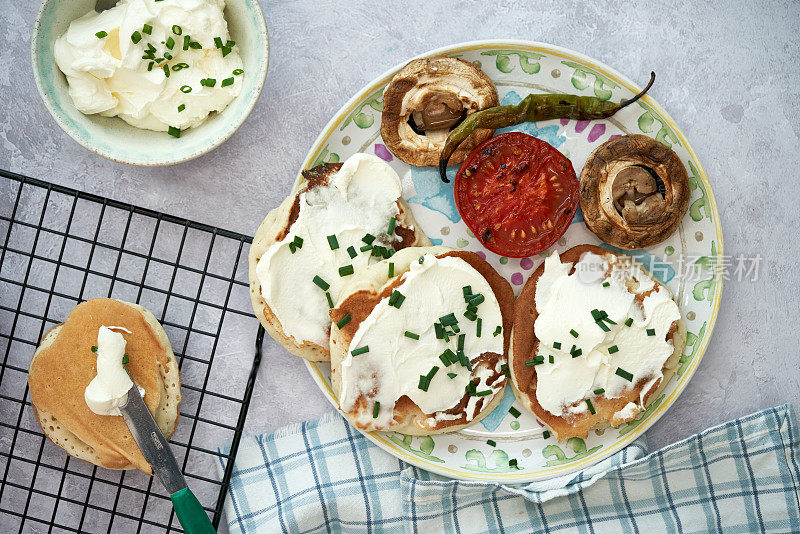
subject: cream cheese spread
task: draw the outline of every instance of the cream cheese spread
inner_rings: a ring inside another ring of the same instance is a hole
[[[449,348],[454,354],[463,342],[463,352],[470,363],[485,352],[503,354],[503,337],[496,329],[503,323],[500,306],[488,282],[468,262],[456,257],[438,257],[426,253],[421,263],[413,261],[408,272],[403,274],[401,283],[393,289],[405,297],[399,308],[391,303],[391,297],[383,298],[360,324],[352,340],[342,364],[340,406],[346,412],[352,411],[359,397],[364,396],[371,407],[379,403],[377,418],[372,410],[362,415],[362,424],[383,427],[391,422],[396,401],[405,394],[425,413],[437,420],[446,420],[458,417],[443,412],[458,405],[464,396],[467,385],[473,379],[473,372],[458,362],[446,366],[439,356]],[[479,379],[476,392],[492,391],[489,400],[505,382],[497,380],[493,386],[488,384],[493,374],[500,372],[501,361],[494,370],[483,365],[475,367],[474,373]],[[455,335],[446,340],[438,337],[434,324],[451,312],[455,315],[463,341]],[[464,286],[470,286],[472,295],[482,294],[484,301],[477,306],[477,317],[481,319],[481,336],[477,336],[477,319],[471,322],[464,314],[466,310]],[[478,400],[484,397],[471,395],[465,410],[468,422],[475,417]],[[421,377],[428,375],[437,367],[425,391],[419,387]]]
[[[319,185],[299,195],[299,214],[284,239],[273,244],[259,259],[256,270],[263,297],[281,324],[284,333],[300,343],[311,342],[324,347],[329,345],[330,322],[329,309],[337,303],[343,286],[357,273],[380,259],[372,253],[375,245],[392,250],[392,244],[400,240],[396,233],[388,234],[390,223],[399,213],[397,201],[401,196],[401,183],[397,173],[381,159],[368,154],[357,153],[346,160],[341,169],[330,178],[327,185]]]
[[[122,334],[113,330],[121,330],[130,334],[131,332],[121,327],[109,326],[101,326],[98,331],[97,358],[97,374],[85,389],[85,400],[89,408],[98,415],[121,415],[119,408],[127,403],[127,394],[133,384],[122,363],[126,346],[126,342]],[[145,394],[144,389],[137,385],[141,395]]]
[[[583,400],[596,396],[595,391],[603,389],[603,396],[614,399],[644,379],[643,396],[662,375],[662,367],[673,352],[673,344],[665,339],[674,322],[681,318],[680,311],[667,287],[656,284],[638,264],[610,262],[603,256],[587,253],[583,255],[571,275],[572,263],[561,263],[559,253],[555,252],[545,260],[545,270],[537,282],[535,295],[537,316],[533,331],[539,342],[537,354],[543,362],[536,365],[537,378],[536,397],[539,404],[550,413],[557,415],[584,413],[587,407]],[[630,406],[626,406],[622,415],[635,413]]]
[[[240,92],[243,78],[242,62],[235,43],[231,42],[223,12],[225,0],[120,0],[116,6],[100,13],[92,11],[70,23],[68,30],[55,41],[54,54],[57,65],[67,78],[70,95],[77,109],[85,114],[100,114],[107,117],[118,116],[135,127],[173,133],[200,125],[210,113],[222,111]]]

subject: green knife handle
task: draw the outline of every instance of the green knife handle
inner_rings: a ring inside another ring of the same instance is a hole
[[[195,496],[188,487],[186,487],[170,495],[173,506],[180,523],[182,527],[187,534],[217,534],[205,511]]]

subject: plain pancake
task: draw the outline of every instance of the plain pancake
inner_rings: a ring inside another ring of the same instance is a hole
[[[537,317],[535,295],[537,281],[544,271],[543,261],[527,281],[516,301],[514,313],[514,325],[509,362],[512,378],[512,387],[518,400],[540,420],[553,430],[559,440],[569,437],[587,437],[589,429],[606,427],[610,424],[617,426],[636,416],[624,420],[613,416],[631,402],[638,404],[642,391],[648,380],[644,378],[616,399],[603,396],[591,397],[596,414],[586,413],[569,417],[554,415],[542,407],[536,400],[536,366],[529,367],[524,364],[538,350],[538,341],[534,333],[534,324]],[[674,322],[666,340],[672,340],[674,351],[662,367],[662,378],[652,385],[642,396],[646,407],[669,381],[674,373],[685,344],[686,334],[685,325],[682,319]],[[574,264],[578,262],[583,254],[589,252],[603,256],[614,256],[624,261],[635,262],[630,257],[616,254],[597,245],[577,245],[559,255],[562,263],[573,263],[573,269],[569,272],[574,272]],[[657,286],[663,285],[650,275]]]
[[[293,354],[311,361],[330,361],[329,346],[322,346],[309,341],[300,342],[286,334],[279,320],[262,295],[260,282],[256,274],[256,267],[263,254],[275,243],[284,239],[299,215],[299,196],[304,192],[328,183],[329,179],[342,167],[342,163],[324,163],[302,173],[305,180],[295,192],[284,200],[279,207],[269,212],[257,231],[249,252],[249,267],[250,295],[255,314],[269,335]],[[400,198],[397,201],[399,211],[395,233],[403,239],[393,247],[397,250],[414,246],[429,246],[430,242],[414,219],[411,209],[404,199]]]
[[[332,321],[336,322],[349,312],[352,320],[341,329],[332,327],[331,338],[331,381],[337,399],[341,391],[341,364],[347,354],[348,347],[359,326],[369,315],[380,300],[389,296],[394,288],[402,283],[401,275],[408,271],[411,263],[429,252],[439,257],[453,256],[466,261],[487,280],[499,304],[503,320],[503,338],[504,354],[483,353],[474,365],[474,371],[481,365],[494,369],[498,360],[505,362],[510,344],[514,297],[510,284],[492,268],[490,264],[473,252],[456,251],[443,246],[407,248],[390,259],[395,265],[395,276],[390,280],[388,276],[387,260],[372,266],[356,277],[346,289],[340,304],[331,311]],[[422,411],[411,399],[404,395],[398,399],[394,407],[393,424],[388,428],[380,429],[395,431],[410,435],[425,435],[455,431],[477,422],[487,415],[502,401],[506,376],[501,372],[490,378],[489,383],[494,386],[498,380],[503,380],[503,387],[487,402],[482,398],[478,400],[475,417],[467,422],[465,408],[469,398],[466,393],[459,404],[444,412],[458,417],[447,420],[436,421]],[[372,410],[362,394],[356,401],[353,411],[341,413],[355,426],[364,430],[374,430],[360,426],[357,415]]]
[[[75,307],[64,323],[55,326],[45,335],[30,364],[28,380],[34,413],[46,436],[71,455],[100,466],[115,469],[137,468],[151,474],[151,469],[135,442],[122,417],[95,414],[87,405],[84,397],[85,389],[96,375],[96,354],[90,349],[97,344],[98,329],[103,325],[123,327],[133,332],[124,334],[129,361],[127,367],[134,381],[145,389],[144,400],[166,437],[172,436],[177,425],[180,397],[180,375],[166,333],[150,312],[138,305],[117,300],[97,298],[84,302]]]

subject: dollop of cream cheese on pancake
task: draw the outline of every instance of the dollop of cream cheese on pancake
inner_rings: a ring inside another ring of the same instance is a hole
[[[348,158],[339,171],[332,176],[327,185],[320,185],[300,194],[298,216],[284,239],[273,244],[261,257],[256,268],[256,275],[261,285],[262,295],[280,322],[284,332],[299,343],[309,341],[324,347],[328,346],[331,321],[329,315],[330,306],[324,290],[313,281],[316,275],[330,286],[327,290],[334,305],[338,302],[342,288],[354,275],[340,276],[339,268],[351,265],[355,274],[380,259],[371,256],[371,250],[361,251],[368,244],[363,240],[367,234],[376,237],[372,244],[390,247],[392,243],[401,240],[395,233],[388,235],[389,221],[400,213],[396,200],[401,197],[401,184],[399,176],[387,163],[373,155],[359,153]],[[336,236],[338,248],[332,249],[327,238],[332,235]],[[291,246],[297,237],[303,240],[300,248]],[[353,259],[347,250],[352,246],[357,254]]]
[[[638,264],[611,262],[605,257],[591,253],[584,253],[571,275],[572,263],[561,263],[559,253],[555,252],[545,260],[545,270],[537,282],[535,296],[537,316],[534,326],[534,333],[539,342],[537,353],[545,362],[536,365],[537,378],[536,397],[541,406],[554,415],[577,413],[573,408],[584,411],[585,403],[575,404],[596,395],[595,390],[604,389],[603,397],[617,398],[644,378],[643,396],[662,375],[662,367],[673,352],[673,345],[666,337],[674,322],[680,319],[680,311],[667,288],[654,282]],[[604,312],[611,321],[596,321],[592,310]],[[634,376],[631,381],[617,374],[618,368]],[[646,293],[640,305],[635,296]],[[572,357],[577,350],[582,351],[578,357]],[[607,332],[600,326],[601,322],[606,325]],[[632,318],[630,327],[625,323]]]
[[[441,257],[426,253],[422,263],[412,262],[410,270],[402,275],[402,282],[396,288],[405,298],[399,308],[390,304],[390,297],[383,298],[360,324],[350,343],[347,355],[342,363],[340,406],[345,411],[352,411],[359,396],[366,396],[370,409],[360,414],[365,423],[383,426],[391,422],[396,401],[406,394],[425,414],[433,414],[438,421],[454,417],[437,413],[456,407],[465,395],[465,389],[474,373],[459,363],[444,364],[439,356],[448,349],[456,353],[458,346],[458,335],[450,336],[449,341],[437,339],[434,324],[452,312],[458,321],[459,334],[465,334],[463,352],[471,362],[486,352],[503,354],[503,334],[493,334],[502,323],[500,306],[489,284],[483,276],[467,262],[458,257]],[[464,315],[467,306],[462,289],[469,285],[473,295],[482,294],[485,300],[478,306],[477,316],[482,320],[481,337],[477,336],[476,321],[470,321]],[[498,369],[475,368],[475,374],[480,381],[476,388],[478,392],[492,390],[492,396],[504,382],[500,381],[493,388],[487,384],[494,372],[501,372],[497,363]],[[482,397],[471,396],[465,410],[468,422],[475,417],[477,401]],[[438,367],[426,391],[419,388],[420,376],[429,374],[434,367]],[[369,351],[354,356],[351,351],[368,346]],[[374,402],[380,402],[378,417],[373,419]],[[405,331],[418,335],[418,340],[406,336]],[[456,373],[452,379],[447,373]]]
[[[122,330],[130,334],[131,332],[125,328],[112,326],[100,326],[98,331],[97,348],[97,374],[85,389],[85,400],[89,408],[98,415],[122,415],[118,407],[126,405],[128,392],[134,384],[125,369],[122,362],[126,346],[126,341],[121,333],[113,330]],[[143,388],[137,386],[142,396],[146,393]]]

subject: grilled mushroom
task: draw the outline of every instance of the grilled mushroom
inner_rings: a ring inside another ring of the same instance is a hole
[[[666,146],[645,135],[632,134],[614,138],[599,146],[589,157],[581,173],[580,203],[585,221],[590,230],[606,243],[628,250],[648,247],[663,241],[674,232],[688,209],[690,194],[686,169],[677,154]]]
[[[471,113],[498,105],[498,96],[495,86],[485,73],[470,63],[456,58],[439,57],[414,60],[398,72],[385,89],[382,115],[381,134],[386,145],[393,154],[406,163],[416,166],[436,165],[449,132]],[[462,144],[449,160],[450,164],[461,163],[473,148],[492,135],[493,130],[482,129],[475,132]]]

